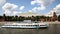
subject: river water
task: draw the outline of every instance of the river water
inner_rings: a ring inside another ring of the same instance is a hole
[[[16,29],[4,28],[0,28],[0,34],[60,34],[60,25],[58,25],[54,24],[56,25],[51,25],[47,28],[35,29]]]

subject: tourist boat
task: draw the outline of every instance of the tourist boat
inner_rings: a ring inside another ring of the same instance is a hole
[[[4,24],[4,25],[0,27],[5,28],[44,28],[49,26],[45,23],[6,23],[8,24]]]

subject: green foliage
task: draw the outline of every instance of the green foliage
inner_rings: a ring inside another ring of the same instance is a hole
[[[58,21],[60,21],[60,14],[58,17]]]
[[[20,16],[18,18],[17,14],[16,16],[6,16],[4,13],[2,17],[1,15],[0,18],[4,18],[6,22],[7,21],[18,21],[29,20],[36,21],[40,21],[42,18],[45,22],[47,18],[49,21],[49,18],[52,18],[48,16],[47,17],[45,16],[34,16],[28,17],[30,16],[26,17]],[[60,14],[58,17],[58,21],[60,21]]]

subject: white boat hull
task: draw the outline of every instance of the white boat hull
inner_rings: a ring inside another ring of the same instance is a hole
[[[44,28],[49,26],[45,23],[14,23],[12,24],[6,24],[0,27],[5,28]]]
[[[20,26],[22,27],[18,26],[2,26],[2,28],[44,28],[49,26]]]

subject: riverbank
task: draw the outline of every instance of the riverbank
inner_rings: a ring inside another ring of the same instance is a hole
[[[45,22],[48,24],[60,24],[60,22]]]
[[[60,22],[44,22],[42,23],[53,24],[60,24]],[[15,22],[0,22],[0,25],[2,25],[6,23],[17,23]],[[41,22],[40,21],[40,23],[41,23]]]

